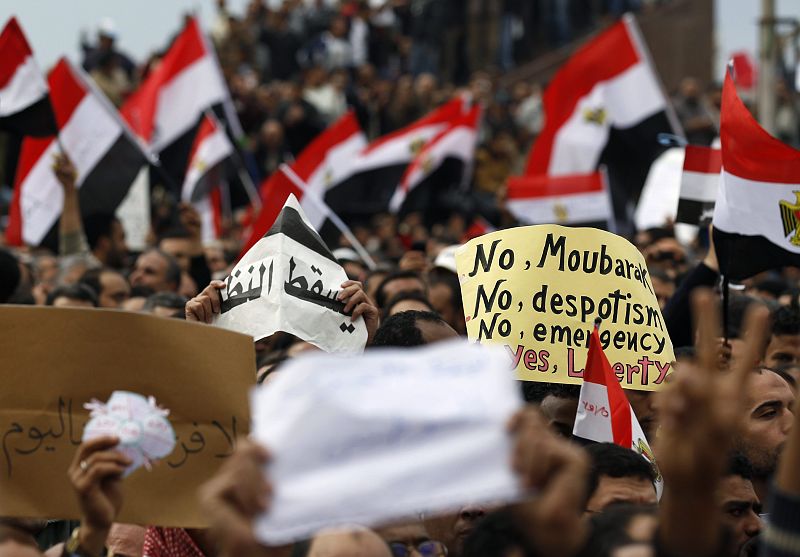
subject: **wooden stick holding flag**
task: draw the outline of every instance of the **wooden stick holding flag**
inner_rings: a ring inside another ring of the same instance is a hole
[[[306,184],[289,165],[282,163],[279,168],[294,184],[304,192],[304,198],[307,197],[323,212],[326,218],[330,220],[345,237],[371,271],[376,268],[376,264],[362,244],[358,240],[352,232],[336,213],[333,212],[327,204],[313,192],[309,190]]]

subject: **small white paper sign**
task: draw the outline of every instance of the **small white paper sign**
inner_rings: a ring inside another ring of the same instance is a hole
[[[273,458],[265,470],[275,491],[269,512],[256,519],[256,535],[264,544],[283,544],[309,537],[322,528],[356,523],[370,526],[413,515],[456,509],[468,503],[504,502],[517,499],[523,494],[510,467],[512,440],[506,429],[508,419],[524,404],[502,349],[454,341],[423,348],[372,350],[359,357],[349,358],[315,353],[290,361],[273,382],[252,391],[253,438],[268,448]]]

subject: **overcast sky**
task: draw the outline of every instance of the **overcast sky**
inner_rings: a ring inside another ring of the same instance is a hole
[[[113,19],[118,30],[120,47],[138,61],[155,49],[160,48],[179,27],[183,13],[187,11],[198,13],[205,27],[212,21],[215,0],[0,0],[0,19],[5,19],[6,15],[16,14],[29,37],[39,62],[45,68],[49,68],[61,55],[66,54],[75,61],[79,61],[79,37],[82,30],[93,38],[99,21],[106,16]],[[725,61],[732,52],[745,49],[755,56],[757,41],[757,20],[761,2],[757,0],[716,0],[716,37],[718,46],[715,64],[718,76],[722,75]],[[777,0],[778,16],[800,18],[800,0]],[[248,0],[229,0],[230,8],[237,13],[243,10]]]

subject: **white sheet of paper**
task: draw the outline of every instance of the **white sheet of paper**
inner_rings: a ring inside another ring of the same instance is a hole
[[[349,524],[374,525],[405,517],[455,509],[465,504],[510,501],[522,496],[517,480],[510,468],[511,439],[506,430],[507,420],[523,403],[503,350],[458,340],[418,349],[371,350],[359,357],[347,358],[317,353],[298,358],[286,365],[271,383],[252,391],[253,438],[268,448],[273,458],[265,470],[274,489],[270,511],[256,521],[257,536],[264,544],[281,544],[309,537],[321,528]]]
[[[214,325],[252,336],[257,341],[279,331],[293,334],[327,352],[346,353],[361,353],[369,336],[362,316],[352,322],[352,318],[340,312],[344,305],[335,298],[348,278],[344,270],[324,246],[327,256],[320,253],[324,245],[308,222],[297,200],[291,195],[285,206],[296,211],[300,218],[285,226],[285,232],[275,233],[263,237],[245,254],[226,279],[226,286],[221,293],[223,312],[215,320]]]

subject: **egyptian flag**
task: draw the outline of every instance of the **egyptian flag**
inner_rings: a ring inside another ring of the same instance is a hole
[[[56,120],[60,131],[59,138],[25,138],[19,159],[6,238],[11,245],[56,245],[57,224],[63,205],[63,190],[52,170],[53,157],[60,149],[59,142],[77,169],[80,207],[83,215],[98,213],[114,213],[124,199],[142,167],[148,164],[148,158],[114,108],[102,94],[92,87],[89,77],[63,57],[49,74],[48,81]]]
[[[335,212],[343,217],[363,217],[387,210],[408,166],[413,162],[431,140],[453,125],[454,121],[465,113],[465,104],[461,98],[455,98],[406,127],[373,141],[354,159],[349,178],[337,184],[328,190],[324,199]]]
[[[337,186],[352,176],[354,162],[367,145],[366,138],[353,112],[348,112],[314,139],[303,151],[290,167],[301,181],[305,183],[305,187],[296,184],[281,170],[275,172],[263,182],[260,189],[262,208],[253,224],[249,238],[244,243],[242,254],[248,251],[270,228],[291,194],[297,198],[309,221],[316,230],[321,230],[325,222],[329,210],[323,200],[329,188]]]
[[[412,210],[424,210],[434,206],[436,197],[447,191],[462,186],[473,166],[481,110],[479,105],[475,104],[470,109],[454,118],[443,131],[430,140],[409,165],[391,199],[389,208],[394,213],[399,212],[402,208]]]
[[[511,177],[508,181],[506,206],[516,219],[526,224],[545,224],[554,223],[572,225],[594,225],[600,228],[606,228],[613,217],[610,195],[603,172],[595,172],[590,174],[551,177],[542,175],[532,176]]]
[[[628,201],[637,199],[651,164],[664,149],[657,141],[657,133],[666,132],[682,135],[680,126],[662,89],[635,21],[630,15],[580,48],[557,73],[543,95],[545,124],[530,153],[525,174],[530,175],[546,174],[555,176],[592,173],[602,161],[608,168],[618,215],[623,215]]]
[[[702,146],[687,145],[685,149],[685,153],[676,222],[698,225],[705,221],[706,226],[712,216],[719,187],[722,162],[721,150]]]
[[[789,266],[800,266],[800,237],[798,231],[800,214],[800,151],[793,149],[770,135],[760,126],[740,99],[731,76],[727,75],[724,83],[720,128],[722,155],[722,171],[719,191],[712,220],[714,241],[722,275],[729,279],[740,280],[765,270]]]
[[[612,442],[617,445],[631,449],[640,454],[655,467],[654,455],[631,406],[603,350],[599,336],[599,326],[597,322],[591,336],[573,431],[573,436],[587,441],[600,442]],[[656,488],[660,494],[660,478]]]
[[[220,68],[212,47],[202,32],[196,18],[190,18],[183,31],[175,40],[157,67],[150,73],[142,84],[127,100],[121,109],[122,115],[139,137],[158,154],[163,168],[177,184],[183,183],[184,174],[196,131],[206,110],[215,107],[221,108],[225,122],[235,137],[241,136],[241,128]]]
[[[223,128],[214,115],[209,112],[204,115],[191,148],[188,166],[182,188],[182,201],[192,202],[197,201],[204,197],[208,196],[212,189],[218,186],[222,178],[220,170],[222,163],[234,154],[234,149]]]
[[[34,59],[33,54],[24,34],[15,17],[11,17],[0,35],[0,129],[14,132],[20,135],[43,137],[57,134],[56,121],[48,94],[48,86]]]

